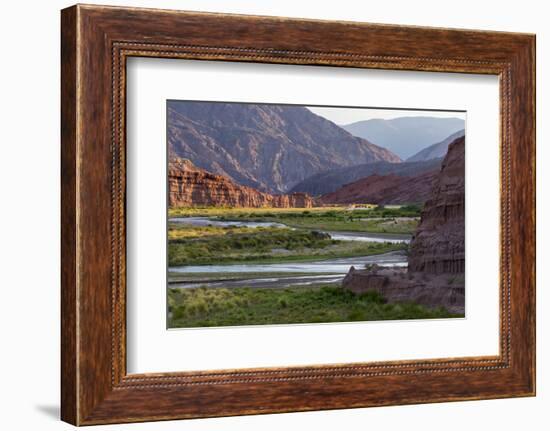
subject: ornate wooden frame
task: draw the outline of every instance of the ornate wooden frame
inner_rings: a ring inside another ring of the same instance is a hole
[[[535,395],[535,35],[261,17],[79,5],[62,10],[61,44],[62,48],[62,183],[62,386],[61,419],[76,425],[375,406]],[[434,360],[344,364],[320,366],[128,375],[125,364],[125,66],[129,56],[137,56],[213,60],[492,74],[500,76],[501,134],[501,303],[500,354],[494,357],[443,358]]]

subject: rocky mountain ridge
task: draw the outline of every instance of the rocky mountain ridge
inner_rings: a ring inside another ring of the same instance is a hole
[[[388,150],[351,134],[335,124],[301,106],[260,104],[177,101],[168,101],[167,106],[168,142],[170,155],[192,160],[195,165],[212,173],[225,176],[237,183],[270,193],[285,193],[302,180],[319,172],[356,164],[380,161],[401,162],[400,158]]]
[[[373,119],[361,121],[342,126],[346,130],[354,135],[368,140],[388,149],[405,160],[428,146],[441,141],[453,133],[465,128],[465,120],[458,117],[443,118],[426,115],[421,116],[399,117],[391,119]]]

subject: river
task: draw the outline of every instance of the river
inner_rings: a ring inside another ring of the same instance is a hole
[[[300,286],[339,283],[352,266],[360,268],[367,264],[376,264],[382,266],[407,266],[407,260],[406,253],[401,250],[377,255],[330,259],[308,262],[212,265],[193,265],[168,268],[171,273],[183,276],[192,274],[196,276],[185,281],[173,276],[169,287],[192,288],[201,286],[212,287],[236,287],[243,286],[244,281],[248,287],[275,287]],[[169,219],[170,222],[183,223],[195,226],[231,226],[240,227],[244,226],[253,228],[264,227],[289,227],[283,224],[271,222],[228,221],[205,217],[178,217]],[[398,235],[352,232],[328,232],[332,239],[348,241],[390,242],[395,243],[410,241],[410,235]],[[230,274],[232,279],[211,279],[214,274]],[[204,274],[204,280],[195,277],[199,274]]]
[[[231,221],[221,220],[211,217],[175,217],[169,219],[169,222],[187,224],[193,226],[208,226],[231,227],[248,227],[252,228],[267,227],[278,227],[283,228],[288,226],[284,224],[275,222],[236,221]],[[386,242],[395,243],[410,242],[411,235],[403,234],[370,233],[362,232],[346,232],[326,231],[332,239],[346,241]]]

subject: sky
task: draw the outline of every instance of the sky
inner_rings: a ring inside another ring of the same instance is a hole
[[[418,110],[387,109],[371,108],[318,107],[312,107],[308,106],[307,108],[314,113],[323,117],[339,125],[346,125],[354,122],[372,119],[390,119],[408,116],[425,116],[443,118],[455,117],[465,119],[466,112]]]

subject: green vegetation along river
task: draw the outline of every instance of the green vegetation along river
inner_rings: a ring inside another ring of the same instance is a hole
[[[382,298],[350,294],[340,289],[341,281],[352,265],[359,268],[372,264],[383,266],[406,266],[408,243],[418,221],[418,211],[397,209],[385,214],[375,210],[344,211],[340,209],[321,210],[243,209],[230,211],[217,209],[193,209],[189,211],[171,211],[168,225],[169,247],[169,279],[168,294],[170,327],[214,326],[329,321],[378,320],[400,318],[444,317],[444,310],[435,311],[416,305],[385,304]],[[368,226],[374,226],[374,231],[367,230]]]

